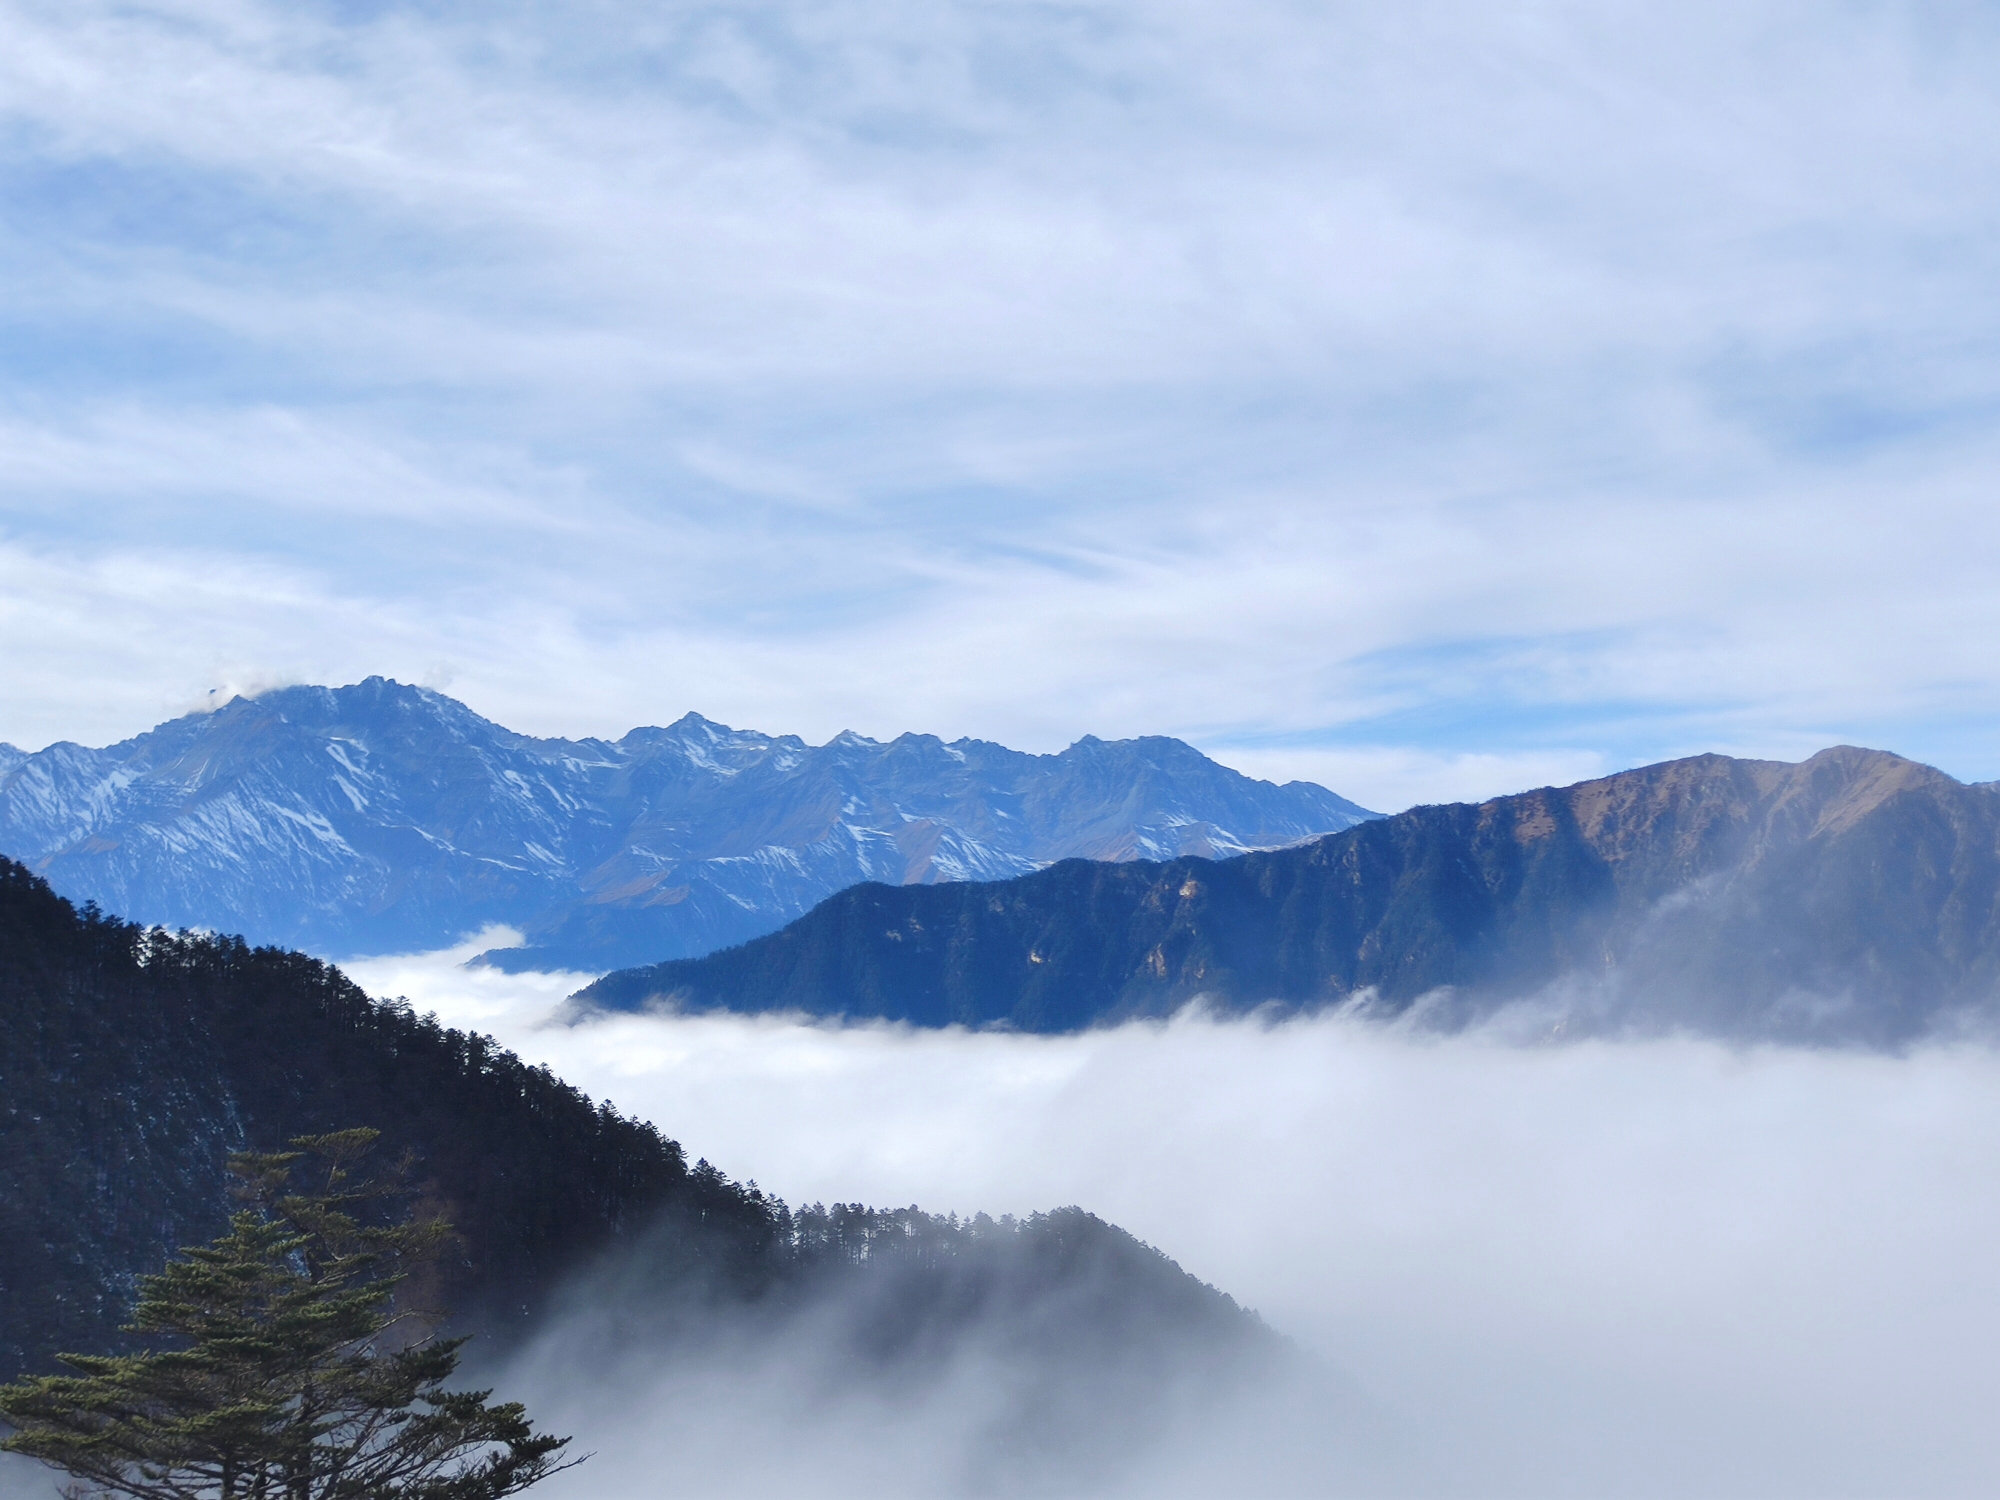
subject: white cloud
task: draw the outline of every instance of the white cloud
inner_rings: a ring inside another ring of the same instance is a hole
[[[577,1029],[533,1026],[572,979],[456,970],[453,955],[354,965],[364,984],[486,1029],[590,1091],[654,1120],[697,1154],[788,1197],[1020,1213],[1077,1201],[1150,1240],[1336,1364],[1368,1418],[1345,1427],[1330,1409],[1289,1415],[1273,1448],[1289,1461],[1371,1471],[1369,1493],[1670,1496],[1941,1495],[1985,1492],[2000,1472],[1989,1412],[2000,1371],[2000,1279],[1990,1249],[1999,1228],[2000,1058],[1983,1049],[1934,1049],[1906,1056],[1727,1048],[1694,1042],[1516,1048],[1480,1038],[1431,1039],[1335,1021],[1217,1024],[1193,1018],[1063,1038],[811,1026],[778,1020],[624,1018]],[[811,1427],[741,1435],[780,1469],[830,1463],[832,1437]],[[576,1493],[619,1493],[621,1466],[643,1434],[602,1427],[590,1441],[614,1457]],[[587,1423],[592,1400],[568,1392],[565,1415]]]
[[[1180,733],[1213,747],[1290,745],[1404,767],[1374,801],[1502,789],[1452,766],[1630,763],[1709,746],[1772,754],[1862,737],[1989,776],[1991,722],[1992,358],[1994,31],[1977,13],[1912,6],[1405,7],[832,5],[338,10],[231,0],[55,5],[8,0],[0,80],[10,218],[0,237],[8,352],[0,357],[0,545],[93,624],[66,636],[62,610],[8,615],[0,738],[114,738],[229,675],[423,676],[442,661],[474,707],[532,732],[612,732],[688,709],[776,730],[974,733],[1046,750],[1082,734]],[[189,611],[176,591],[120,587],[135,562],[210,579]]]
[[[1304,780],[1342,789],[1342,794],[1375,811],[1396,812],[1424,802],[1473,801],[1547,785],[1570,785],[1611,771],[1601,754],[1589,751],[1538,751],[1512,755],[1461,754],[1447,755],[1400,749],[1215,748],[1210,752],[1220,761],[1250,776],[1277,782]]]

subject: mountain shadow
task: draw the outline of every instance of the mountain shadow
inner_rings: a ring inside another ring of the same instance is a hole
[[[1197,997],[1224,1011],[1351,1004],[1391,1017],[1418,1007],[1436,1024],[1460,1025],[1515,1002],[1541,1001],[1552,1027],[1690,1029],[1716,1035],[1895,1046],[1992,999],[2000,979],[2000,793],[1887,753],[1839,746],[1798,765],[1706,755],[1481,803],[1419,807],[1296,847],[1227,859],[1115,865],[1072,861],[1011,881],[915,889],[865,885],[839,894],[780,932],[710,957],[612,973],[573,997],[572,1015],[647,1007],[771,1011],[1061,1032],[1137,1017],[1165,1017]]]

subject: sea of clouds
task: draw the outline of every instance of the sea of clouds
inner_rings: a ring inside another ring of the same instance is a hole
[[[484,1032],[793,1203],[837,1200],[1016,1215],[1076,1202],[1129,1229],[1262,1314],[1303,1356],[1295,1379],[1248,1388],[1234,1408],[1193,1400],[1097,1452],[995,1457],[995,1413],[1008,1394],[975,1349],[922,1385],[848,1378],[809,1321],[656,1356],[641,1341],[604,1338],[622,1309],[589,1304],[504,1368],[476,1369],[594,1457],[541,1490],[552,1498],[674,1495],[1050,1493],[1089,1495],[1354,1494],[1458,1496],[1951,1496],[1993,1493],[2000,1470],[2000,1052],[1974,1043],[1882,1052],[1736,1047],[1692,1039],[1526,1045],[1496,1034],[1441,1036],[1338,1017],[1226,1022],[1196,1014],[1060,1038],[757,1018],[626,1016],[568,1028],[546,1018],[585,975],[511,975],[459,965],[506,934],[487,933],[457,950],[348,966],[368,989]],[[3,1468],[0,1494],[48,1496],[52,1483],[36,1471]]]
[[[447,953],[350,965],[366,988],[480,1030],[682,1140],[689,1152],[798,1203],[836,1200],[1018,1214],[1076,1202],[1129,1229],[1259,1312],[1325,1368],[1308,1385],[1258,1398],[1255,1428],[1210,1421],[1201,1439],[1092,1477],[1085,1489],[1221,1493],[1250,1472],[1299,1491],[1477,1495],[1953,1495],[1992,1492],[2000,1466],[2000,1053],[1974,1044],[1885,1053],[1736,1047],[1689,1039],[1526,1046],[1494,1034],[1441,1037],[1338,1017],[1224,1022],[1197,1014],[1059,1038],[725,1017],[622,1017],[566,1028],[546,1018],[584,976],[510,975],[458,966],[491,935]],[[977,1427],[940,1393],[898,1407],[862,1393],[812,1410],[765,1350],[722,1370],[619,1372],[616,1400],[561,1363],[522,1367],[547,1411],[599,1454],[559,1494],[651,1494],[645,1454],[710,1452],[718,1492],[810,1477],[830,1492],[936,1491],[970,1472],[945,1449]]]

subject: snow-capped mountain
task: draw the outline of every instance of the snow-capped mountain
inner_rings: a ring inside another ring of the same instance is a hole
[[[1058,755],[1034,756],[991,743],[907,734],[885,744],[848,732],[823,745],[728,728],[691,713],[670,726],[635,729],[617,741],[537,739],[509,732],[438,692],[373,678],[349,688],[290,687],[175,721],[103,750],[62,743],[30,755],[0,746],[0,849],[45,875],[60,892],[143,921],[221,929],[338,957],[445,946],[493,922],[524,930],[527,944],[492,956],[509,967],[598,969],[703,953],[777,929],[835,891],[867,879],[897,884],[1012,877],[1069,857],[1121,860],[1236,854],[1343,829],[1375,815],[1314,784],[1255,782],[1173,739],[1081,740]]]

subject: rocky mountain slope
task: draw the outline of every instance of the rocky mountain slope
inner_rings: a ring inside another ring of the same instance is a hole
[[[384,1132],[380,1157],[412,1161],[411,1179],[462,1237],[429,1288],[488,1359],[557,1323],[588,1331],[586,1369],[600,1368],[616,1330],[645,1337],[649,1360],[755,1337],[782,1358],[823,1358],[846,1390],[871,1380],[927,1384],[964,1359],[1021,1419],[1024,1451],[1033,1452],[1112,1382],[1127,1412],[1161,1412],[1183,1382],[1221,1383],[1278,1351],[1276,1339],[1251,1315],[1124,1232],[1074,1208],[998,1223],[844,1205],[794,1208],[697,1163],[650,1125],[627,1119],[483,1039],[373,1001],[319,960],[224,938],[166,934],[74,909],[23,867],[0,860],[0,1379],[49,1366],[56,1351],[105,1352],[119,1347],[137,1276],[157,1270],[178,1246],[211,1239],[232,1209],[223,1166],[231,1149],[279,1149],[295,1135],[368,1124]]]
[[[1504,1005],[1534,1005],[1552,1028],[1691,1028],[1714,1034],[1891,1045],[1921,1035],[1952,1013],[1989,1006],[2000,984],[2000,792],[1882,752],[1840,747],[1795,764],[1703,756],[1480,804],[1421,807],[1293,848],[1226,859],[1107,865],[1071,861],[1012,881],[920,889],[864,885],[839,894],[784,930],[721,954],[608,975],[575,998],[578,1012],[647,1006],[771,1010],[1064,1031],[1131,1016],[1163,1016],[1199,996],[1224,1009],[1355,1003],[1389,1016],[1420,1006],[1438,1024],[1460,1024]]]
[[[507,731],[439,693],[375,678],[347,688],[292,687],[177,720],[104,750],[59,743],[32,755],[0,748],[0,851],[30,865],[64,893],[148,923],[198,926],[341,957],[442,947],[495,922],[525,931],[526,946],[494,957],[507,967],[596,968],[707,952],[775,929],[835,891],[862,880],[910,883],[1005,878],[1072,857],[1106,860],[1235,854],[1346,827],[1374,815],[1315,785],[1254,782],[1172,739],[1083,740],[1057,756],[1028,755],[985,742],[906,735],[885,744],[847,733],[822,746],[729,728],[691,714],[665,728],[637,728],[616,742],[536,739]]]

